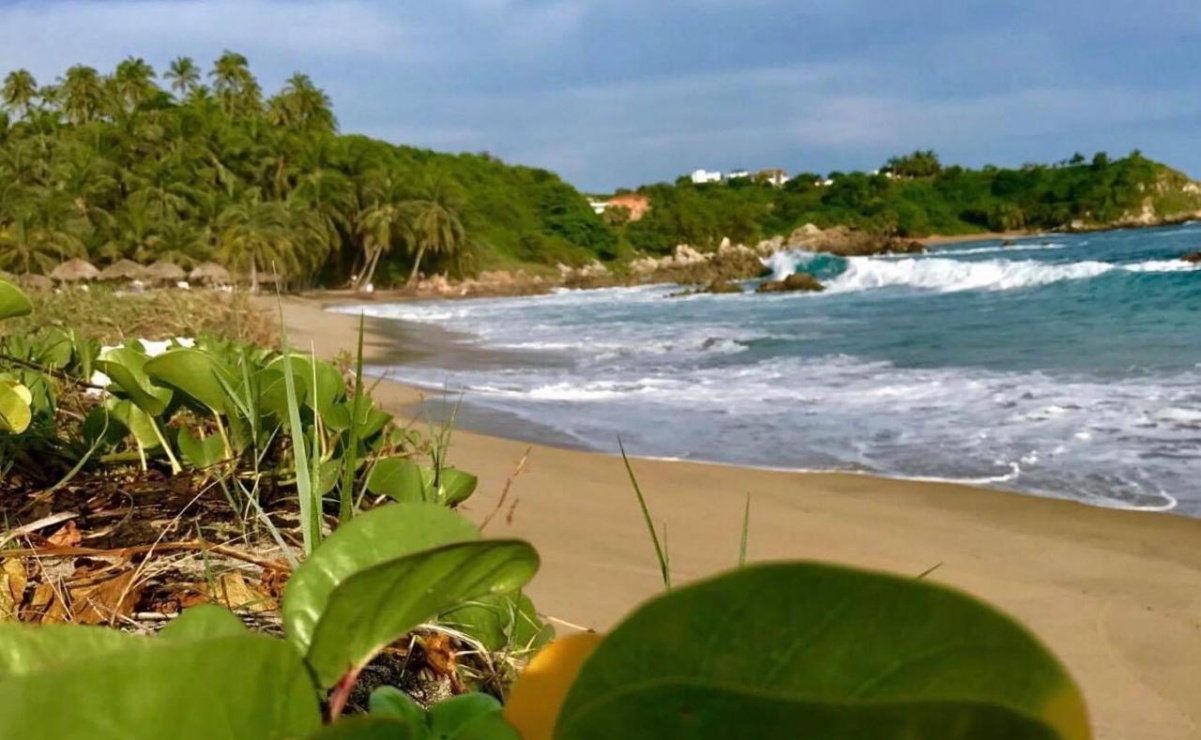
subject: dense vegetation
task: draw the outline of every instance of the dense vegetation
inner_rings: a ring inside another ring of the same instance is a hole
[[[16,70],[4,77],[0,118],[0,270],[40,273],[68,257],[85,256],[102,264],[126,257],[144,263],[164,258],[186,265],[212,258],[245,273],[279,270],[295,285],[336,284],[376,271],[376,282],[402,282],[419,270],[458,272],[529,261],[581,261],[591,256],[588,250],[611,251],[614,235],[591,211],[584,197],[549,171],[507,165],[486,154],[447,155],[339,133],[329,98],[304,74],[295,74],[278,93],[267,98],[242,55],[227,51],[205,76],[192,59],[177,58],[161,76],[142,59],[128,58],[107,76],[87,66],[74,66],[51,85],[40,85],[28,71]]]
[[[653,205],[646,218],[630,223],[621,208],[596,217],[583,195],[548,171],[506,164],[486,154],[442,154],[340,133],[328,97],[304,74],[295,74],[276,95],[266,97],[243,56],[226,51],[205,75],[190,58],[177,58],[161,76],[142,59],[128,58],[108,75],[78,64],[51,85],[40,85],[27,70],[14,70],[3,79],[0,118],[0,271],[42,273],[68,257],[83,256],[104,265],[125,258],[147,263],[163,258],[186,266],[211,259],[251,276],[278,270],[295,287],[353,282],[405,283],[423,271],[462,274],[484,269],[619,259],[637,253],[664,254],[680,243],[712,248],[724,237],[750,244],[811,222],[824,227],[843,224],[890,236],[969,233],[986,230],[1063,228],[1076,221],[1105,226],[1144,212],[1148,204],[1157,218],[1198,210],[1200,199],[1184,176],[1135,153],[1117,162],[1100,153],[1089,162],[1080,155],[1054,166],[1031,165],[1018,169],[943,167],[932,150],[893,159],[878,173],[801,174],[780,188],[748,178],[697,186],[686,180],[640,188]]]
[[[662,253],[681,243],[713,246],[724,237],[747,244],[789,232],[807,222],[826,227],[843,224],[889,236],[911,237],[1029,229],[1040,230],[1114,225],[1139,219],[1148,206],[1153,219],[1167,219],[1189,215],[1201,208],[1201,192],[1182,174],[1135,153],[1117,161],[1100,152],[1089,162],[1081,154],[1055,165],[1026,165],[1019,169],[943,167],[933,151],[922,151],[891,159],[878,173],[799,174],[780,188],[749,178],[697,185],[687,178],[639,189],[654,205],[646,218],[623,227],[625,240],[633,249]]]

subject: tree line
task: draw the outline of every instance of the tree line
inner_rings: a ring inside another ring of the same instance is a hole
[[[128,57],[108,74],[76,64],[48,85],[23,68],[6,74],[0,97],[0,270],[41,274],[69,257],[85,257],[103,264],[125,258],[144,263],[166,259],[186,266],[211,259],[252,276],[275,270],[296,286],[410,282],[423,272],[461,273],[534,261],[579,263],[616,242],[615,235],[592,213],[585,198],[549,171],[509,166],[487,154],[446,155],[339,132],[329,96],[306,75],[295,73],[276,94],[266,95],[244,56],[228,50],[205,71],[187,56],[175,59],[161,75],[141,58]]]

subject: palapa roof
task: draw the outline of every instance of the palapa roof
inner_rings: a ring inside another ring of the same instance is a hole
[[[147,277],[147,268],[137,263],[127,259],[123,259],[100,271],[98,278],[103,281],[134,280],[143,279]]]
[[[57,266],[49,275],[55,281],[70,282],[85,280],[95,280],[101,272],[88,261],[78,258],[74,258]]]
[[[228,284],[232,282],[232,278],[231,274],[227,269],[216,263],[212,262],[206,262],[193,269],[189,274],[189,280],[196,282],[222,284]]]
[[[154,280],[166,282],[181,281],[187,279],[187,273],[179,266],[165,260],[159,260],[146,269],[148,277]]]
[[[18,283],[22,288],[32,291],[49,291],[53,289],[53,281],[49,277],[42,275],[26,274],[17,278]]]

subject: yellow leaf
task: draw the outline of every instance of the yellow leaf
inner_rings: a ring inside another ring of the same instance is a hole
[[[557,639],[536,655],[526,668],[512,690],[505,705],[504,716],[507,722],[517,729],[524,740],[548,740],[552,738],[556,720],[570,687],[584,662],[601,642],[602,637],[595,633],[581,633]]]

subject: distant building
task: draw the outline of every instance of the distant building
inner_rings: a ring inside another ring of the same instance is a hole
[[[755,175],[756,181],[770,184],[776,187],[781,187],[790,179],[784,169],[774,168],[762,170]]]
[[[692,172],[691,179],[694,184],[701,184],[721,182],[723,178],[721,172],[710,172],[703,169],[699,169]]]
[[[589,198],[588,201],[590,206],[597,215],[603,214],[609,206],[609,202],[593,198]]]
[[[651,207],[650,199],[644,195],[630,193],[616,196],[608,200],[605,204],[607,209],[620,208],[627,210],[629,213],[629,219],[631,222],[640,220]]]
[[[750,176],[750,174],[747,170],[737,169],[732,171],[726,176],[726,181],[730,180],[746,178]]]

